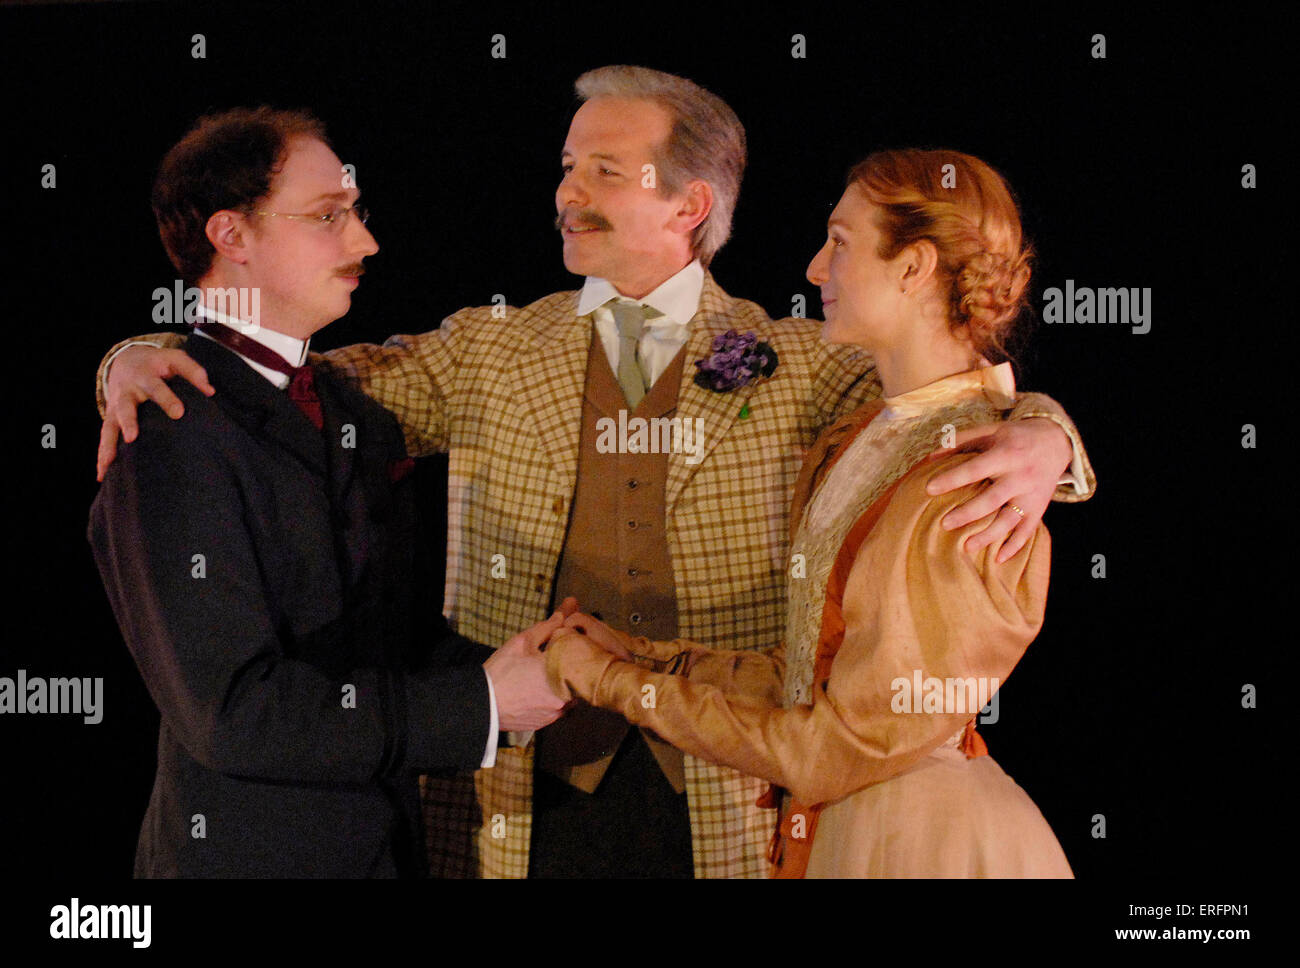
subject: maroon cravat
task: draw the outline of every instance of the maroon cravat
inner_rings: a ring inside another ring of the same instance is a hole
[[[288,396],[320,431],[323,427],[323,417],[320,399],[315,391],[313,371],[309,365],[292,368],[291,382],[288,387]]]
[[[211,320],[206,320],[197,324],[194,328],[228,348],[252,361],[290,377],[288,396],[318,430],[323,428],[323,417],[321,403],[314,387],[314,375],[310,365],[294,367],[271,349],[228,326]]]

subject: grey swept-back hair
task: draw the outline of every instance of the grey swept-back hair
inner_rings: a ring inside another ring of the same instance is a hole
[[[680,192],[690,180],[699,179],[711,185],[714,201],[708,217],[693,231],[692,250],[706,268],[730,236],[731,226],[746,162],[746,140],[744,128],[732,109],[720,98],[686,78],[642,67],[615,65],[587,71],[575,81],[575,91],[582,101],[603,97],[647,99],[667,109],[673,121],[667,141],[654,152],[658,192],[665,197]]]

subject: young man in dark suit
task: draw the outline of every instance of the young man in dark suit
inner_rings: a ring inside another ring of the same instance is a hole
[[[209,376],[211,397],[176,380],[186,413],[176,422],[149,406],[139,416],[152,430],[123,448],[92,507],[88,536],[116,618],[161,715],[157,776],[136,852],[136,876],[418,876],[424,866],[416,778],[420,772],[475,769],[494,764],[498,730],[533,730],[556,719],[562,705],[547,686],[539,647],[562,621],[559,612],[493,650],[451,634],[437,609],[417,613],[413,594],[414,494],[402,433],[388,410],[305,364],[310,335],[347,312],[366,258],[377,251],[359,196],[314,117],[262,108],[207,116],[167,154],[155,183],[153,204],[165,248],[186,283],[197,283],[203,298],[191,352]]]

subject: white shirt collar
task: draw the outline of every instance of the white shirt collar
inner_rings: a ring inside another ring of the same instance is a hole
[[[698,311],[704,280],[704,268],[696,258],[638,302],[656,309],[662,315],[646,321],[647,328],[670,324],[687,325]],[[614,298],[624,298],[608,280],[597,277],[587,277],[579,301],[577,316],[587,315]]]
[[[302,366],[307,358],[310,340],[303,340],[260,326],[254,326],[220,312],[200,303],[197,309],[200,316],[229,326],[249,338],[270,349],[293,366]],[[289,376],[257,363],[237,353],[250,366],[282,390],[289,384]],[[211,338],[197,330],[197,334],[206,338]]]

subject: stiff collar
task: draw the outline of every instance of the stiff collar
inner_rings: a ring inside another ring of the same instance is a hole
[[[697,314],[705,276],[701,263],[696,258],[638,302],[651,307],[663,315],[646,321],[646,327],[651,330],[658,325],[686,325]],[[587,276],[581,293],[576,315],[583,317],[613,299],[626,298],[607,279]]]
[[[200,303],[197,313],[203,318],[224,324],[273,351],[295,367],[301,366],[306,361],[310,340],[302,340],[264,327],[249,324]],[[237,353],[242,360],[277,387],[282,388],[288,385],[289,379],[286,375],[257,363]],[[210,336],[196,330],[197,335],[210,340]]]

